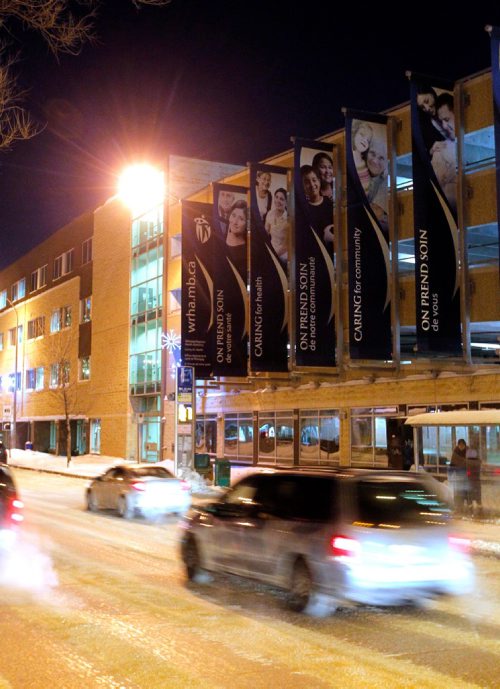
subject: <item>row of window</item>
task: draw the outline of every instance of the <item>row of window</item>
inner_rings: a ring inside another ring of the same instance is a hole
[[[54,281],[71,272],[74,266],[74,249],[70,249],[55,258],[53,264],[53,279]],[[5,308],[9,302],[13,303],[22,299],[26,296],[26,278],[22,278],[11,286],[9,300],[7,289],[0,291],[0,309]],[[34,292],[46,286],[47,284],[47,276],[48,264],[44,264],[32,272],[30,278],[30,293]],[[89,263],[92,259],[92,237],[82,242],[81,266]]]
[[[55,333],[71,326],[72,322],[72,309],[70,304],[53,310],[50,320],[50,332]],[[27,340],[43,337],[45,333],[45,316],[39,316],[32,319],[27,322]],[[92,302],[91,297],[86,297],[80,301],[80,323],[90,322],[91,318],[91,308]],[[12,347],[17,344],[21,344],[23,339],[23,325],[18,326],[8,330],[8,344]],[[0,352],[4,347],[4,334],[0,331]]]
[[[70,381],[70,364],[67,360],[63,362],[53,363],[48,367],[49,383],[49,388],[54,389],[68,385]],[[24,387],[25,391],[39,391],[44,390],[45,384],[45,368],[42,366],[38,367],[26,369]],[[13,392],[16,379],[16,390],[21,392],[21,372],[18,372],[16,378],[16,374],[12,373],[2,377],[1,383],[1,387],[4,391]],[[90,380],[90,356],[78,359],[78,381],[82,382]]]
[[[280,412],[259,412],[256,418],[252,413],[225,414],[224,419],[224,445],[222,453],[228,459],[252,462],[256,453],[258,463],[290,465],[295,463],[295,433],[298,433],[298,463],[305,466],[316,465],[335,466],[339,464],[340,451],[340,410],[299,410],[297,426],[295,422],[297,411]],[[350,424],[351,465],[356,467],[407,468],[413,461],[412,429],[404,423],[407,415],[413,411],[394,407],[352,408]],[[500,465],[500,438],[497,427],[427,427],[419,431],[420,464],[433,473],[446,473],[458,438],[465,438],[468,444],[477,449],[484,463],[496,466]],[[218,456],[216,415],[197,416],[195,438],[196,452]],[[423,410],[429,411],[462,409],[467,408],[466,403],[438,407],[434,405]]]

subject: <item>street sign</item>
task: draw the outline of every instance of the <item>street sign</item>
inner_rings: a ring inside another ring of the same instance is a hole
[[[3,406],[3,410],[2,415],[3,421],[10,421],[12,418],[12,410],[11,405],[8,405],[4,404]]]
[[[194,368],[187,366],[182,366],[177,368],[177,402],[184,403],[192,404],[193,398]]]

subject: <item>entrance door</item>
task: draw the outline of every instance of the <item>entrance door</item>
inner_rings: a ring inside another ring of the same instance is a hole
[[[160,458],[160,417],[156,416],[152,417],[144,417],[144,421],[142,425],[141,442],[141,461],[146,462],[158,462]]]
[[[100,454],[101,444],[101,419],[92,419],[90,422],[90,452],[94,454]]]
[[[77,451],[80,456],[86,453],[87,439],[87,426],[85,420],[77,420],[76,431],[76,441],[75,446]]]

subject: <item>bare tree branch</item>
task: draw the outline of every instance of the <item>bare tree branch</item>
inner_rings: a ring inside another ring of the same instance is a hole
[[[9,148],[15,141],[30,138],[38,133],[39,129],[21,105],[24,94],[20,91],[14,68],[18,61],[18,55],[10,50],[18,26],[24,30],[38,32],[55,56],[61,53],[78,55],[84,45],[95,40],[95,27],[98,7],[102,0],[0,0],[0,150]],[[136,8],[146,5],[162,7],[170,4],[171,0],[130,0]],[[12,39],[7,43],[8,38]]]

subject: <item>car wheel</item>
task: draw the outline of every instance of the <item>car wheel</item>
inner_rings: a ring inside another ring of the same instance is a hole
[[[130,519],[133,515],[133,514],[126,496],[123,495],[118,498],[118,512],[120,516],[125,519]]]
[[[306,610],[312,598],[313,592],[313,582],[311,573],[307,565],[303,559],[299,559],[294,562],[291,576],[290,585],[287,598],[287,604],[289,609],[295,612],[302,612]]]
[[[92,512],[96,512],[98,510],[98,506],[96,498],[94,494],[90,489],[87,493],[87,509]]]
[[[192,581],[198,583],[208,583],[212,580],[212,576],[205,570],[201,566],[201,560],[198,546],[194,537],[190,536],[183,544],[182,551],[182,556],[188,581]]]

